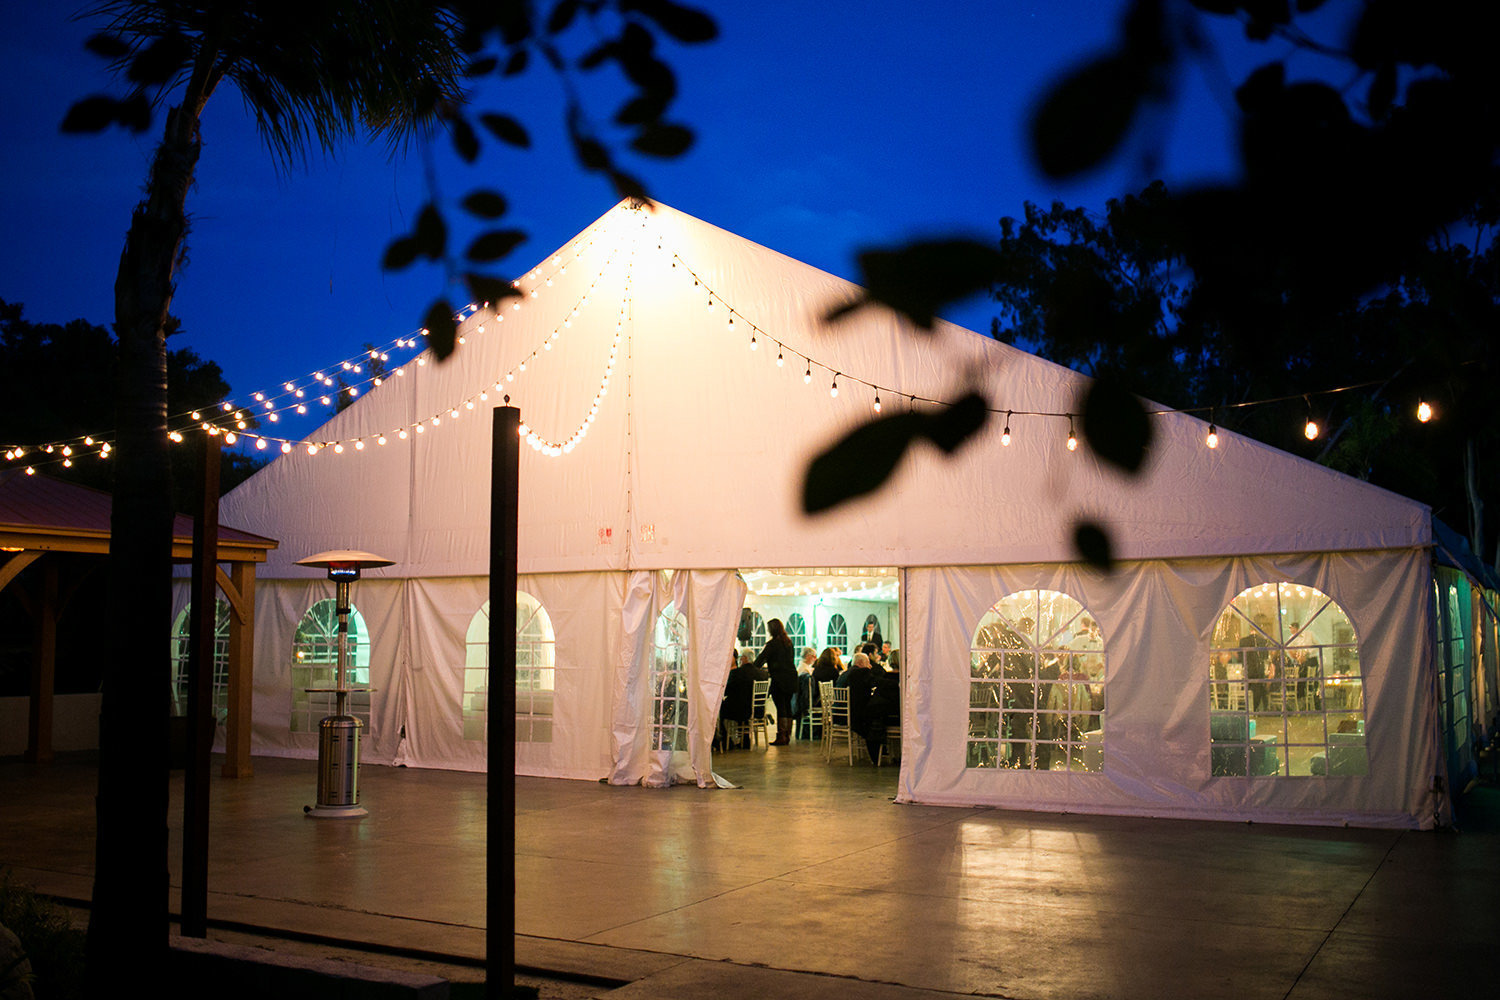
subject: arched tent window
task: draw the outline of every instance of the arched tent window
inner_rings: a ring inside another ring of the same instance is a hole
[[[172,716],[184,716],[187,711],[188,683],[188,666],[190,643],[191,603],[178,616],[172,627],[170,649]],[[216,720],[223,721],[227,715],[228,637],[230,618],[230,607],[223,599],[216,599],[213,651],[212,692],[213,713]]]
[[[555,667],[555,635],[550,619],[541,603],[529,594],[517,592],[516,604],[516,742],[551,742]],[[489,604],[487,600],[471,620],[466,635],[466,656],[463,675],[462,715],[465,740],[487,740],[489,697]]]
[[[1363,693],[1356,632],[1340,605],[1314,588],[1288,583],[1267,583],[1242,591],[1220,615],[1213,634],[1209,663],[1211,770],[1213,776],[1259,776],[1354,775],[1368,773]]]
[[[737,637],[742,646],[758,650],[763,647],[768,640],[768,632],[765,620],[757,611],[749,608],[743,608]]]
[[[292,707],[290,725],[291,732],[317,732],[320,719],[335,714],[337,699],[332,690],[311,692],[306,689],[333,689],[337,682],[338,648],[338,619],[335,600],[330,598],[315,602],[302,617],[294,635],[291,670]],[[367,687],[369,683],[370,641],[364,620],[358,609],[351,604],[348,620],[348,655],[346,683],[349,687]],[[370,724],[370,692],[353,690],[348,697],[346,710],[364,723],[367,730]]]
[[[656,619],[653,636],[653,656],[650,677],[652,696],[652,734],[651,749],[656,750],[687,750],[688,708],[686,676],[689,636],[687,618],[670,603]]]
[[[802,648],[807,644],[807,626],[805,618],[799,613],[794,612],[788,615],[786,622],[787,634],[799,656]]]
[[[1059,591],[1029,590],[1004,597],[982,616],[971,643],[970,702],[966,767],[1041,770],[1102,771],[1106,700],[1106,653],[1098,624],[1079,601]]]
[[[847,623],[841,614],[835,613],[829,617],[826,630],[826,645],[838,648],[846,657],[849,653]]]

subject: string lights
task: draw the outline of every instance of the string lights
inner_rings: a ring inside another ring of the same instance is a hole
[[[352,399],[392,378],[405,378],[410,360],[381,375],[382,367],[396,352],[416,348],[429,332],[424,329],[379,348],[369,348],[299,379],[283,382],[279,391],[261,390],[251,394],[249,405],[238,406],[230,399],[215,404],[217,415],[206,420],[200,410],[169,417],[169,440],[180,444],[188,427],[197,427],[232,444],[243,436],[257,452],[276,447],[282,455],[299,446],[312,457],[326,450],[338,455],[366,450],[367,437],[379,447],[439,428],[487,399],[491,386],[497,392],[527,372],[569,331],[628,242],[614,245],[586,289],[540,342],[515,364],[477,392],[411,424],[347,440],[313,441],[257,433],[251,422],[258,419],[277,424],[283,415],[309,413],[309,398],[329,408],[340,395]],[[703,295],[709,314],[720,306],[726,315],[724,330],[734,335],[749,326],[748,349],[758,353],[762,339],[776,346],[776,367],[784,369],[788,354],[804,362],[803,384],[811,384],[814,365],[829,373],[829,398],[840,397],[840,378],[868,388],[872,395],[871,412],[882,413],[882,392],[907,397],[914,408],[918,402],[947,406],[950,401],[906,392],[837,370],[766,331],[715,290],[674,251],[669,266],[686,271]],[[599,385],[585,414],[568,437],[554,440],[523,424],[521,435],[539,454],[555,457],[573,452],[592,426],[608,390],[627,318],[633,283],[634,252],[625,276],[623,302]],[[521,294],[511,297],[511,314],[554,284],[554,276],[566,275],[568,263],[579,259],[599,238],[603,228],[595,227],[522,277],[511,284]],[[107,459],[113,447],[101,437],[88,436],[36,445],[12,444],[3,452],[7,462],[18,462],[39,452],[48,457],[27,463],[26,472],[34,475],[37,466],[55,463],[69,469],[84,453]],[[459,324],[479,318],[457,337],[460,345],[507,319],[502,302],[487,316],[490,304],[471,303],[454,315]],[[1073,413],[990,407],[989,412],[1005,414],[1001,446],[1012,444],[1014,417],[1067,418],[1067,450],[1078,449]],[[1322,432],[1312,413],[1311,397],[1379,384],[1372,382],[1301,394],[1307,411],[1303,434],[1314,441]],[[1149,415],[1210,411],[1205,446],[1215,450],[1220,443],[1214,409],[1206,408],[1154,409]],[[1415,418],[1424,425],[1434,418],[1433,407],[1419,398]],[[1230,408],[1263,405],[1297,397],[1229,403]],[[426,366],[426,353],[416,356],[417,367]]]

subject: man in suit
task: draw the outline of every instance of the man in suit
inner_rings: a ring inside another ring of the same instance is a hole
[[[1244,657],[1245,673],[1249,686],[1252,712],[1261,712],[1269,709],[1269,684],[1263,682],[1275,678],[1275,669],[1273,657],[1265,648],[1270,644],[1269,634],[1271,627],[1270,619],[1262,614],[1254,620],[1255,627],[1241,639],[1240,646],[1246,650]]]

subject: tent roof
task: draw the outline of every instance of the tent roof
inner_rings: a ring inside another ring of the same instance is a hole
[[[1063,444],[1085,377],[986,337],[940,321],[932,332],[917,331],[885,310],[866,308],[830,327],[819,320],[830,307],[858,293],[856,286],[667,207],[638,210],[623,202],[520,279],[521,297],[463,321],[464,342],[447,363],[412,364],[322,426],[315,441],[365,441],[364,449],[282,456],[223,499],[225,515],[284,540],[267,572],[304,577],[293,560],[335,546],[386,553],[397,565],[370,575],[481,575],[487,572],[489,410],[507,396],[536,435],[561,444],[583,426],[588,433],[556,458],[522,446],[521,572],[613,568],[941,565],[1073,561],[1072,523],[1085,516],[1109,527],[1119,559],[1397,548],[1431,544],[1427,507],[1249,439],[1222,431],[1216,451],[1203,446],[1206,425],[1188,414],[1160,414],[1145,474],[1130,480]],[[952,457],[916,446],[879,492],[813,518],[799,511],[803,474],[810,458],[871,416],[877,390],[885,413],[959,395],[971,384],[981,385],[1000,414],[1011,410],[1012,444],[1002,445],[1000,415]]]

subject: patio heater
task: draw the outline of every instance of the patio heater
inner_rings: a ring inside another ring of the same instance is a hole
[[[348,625],[351,585],[360,578],[362,569],[389,566],[393,561],[367,552],[352,550],[331,550],[298,560],[298,565],[326,568],[328,578],[336,585],[337,639],[337,667],[334,688],[307,688],[307,693],[334,693],[336,700],[335,714],[321,719],[319,727],[319,762],[316,806],[303,807],[305,814],[317,818],[361,818],[369,813],[358,804],[358,768],[360,721],[347,713]]]

